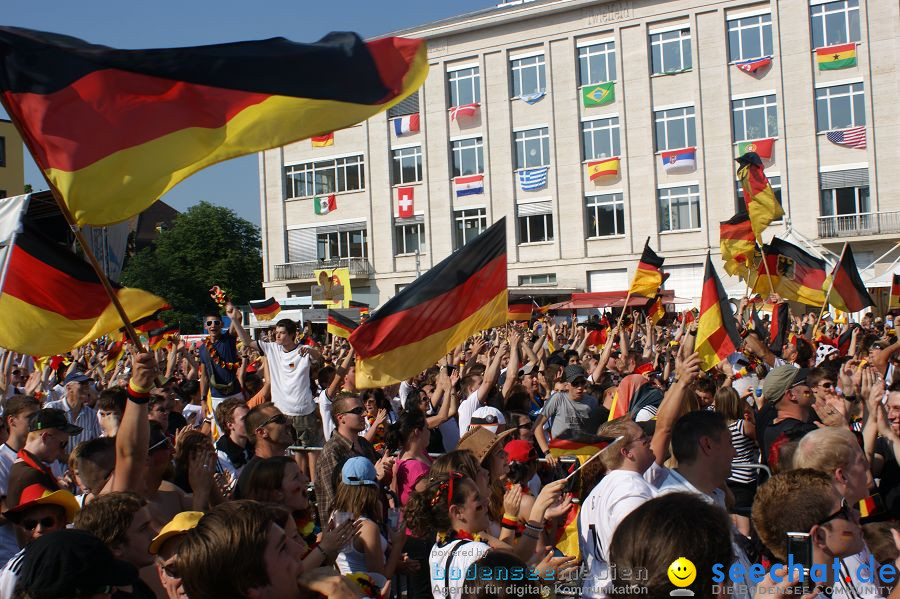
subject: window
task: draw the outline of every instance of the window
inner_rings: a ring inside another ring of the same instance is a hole
[[[392,151],[393,160],[392,163],[392,183],[395,185],[422,182],[422,157],[421,146],[412,147],[397,149]]]
[[[426,241],[425,237],[423,217],[419,216],[411,219],[399,219],[395,220],[395,255],[415,254],[418,249],[418,253],[424,253],[426,249]]]
[[[729,57],[731,62],[736,62],[773,55],[771,13],[728,20]]]
[[[783,206],[782,195],[782,188],[780,176],[767,176],[771,187],[778,202]],[[738,180],[736,183],[736,188],[735,211],[746,211],[746,205],[744,199],[741,185]]]
[[[839,0],[810,6],[810,12],[813,48],[818,48],[847,43],[861,40],[860,29],[859,0]]]
[[[317,232],[317,259],[326,261],[331,260],[353,258],[365,258],[367,254],[367,232],[364,228],[322,232]]]
[[[7,191],[4,189],[0,189],[0,198],[6,198],[7,196]]]
[[[777,106],[775,94],[751,98],[732,100],[732,116],[734,141],[741,141],[775,137],[778,135],[777,114]]]
[[[540,55],[510,60],[510,64],[512,79],[512,97],[519,97],[546,91],[545,61],[544,54]]]
[[[587,234],[589,238],[621,235],[625,234],[624,211],[624,204],[622,192],[611,194],[586,196],[586,212]]]
[[[0,167],[6,167],[6,154],[5,137],[0,136]]]
[[[455,141],[451,141],[452,165],[453,177],[468,175],[480,174],[484,173],[483,142],[481,137],[474,137]]]
[[[693,106],[654,111],[656,139],[656,150],[661,151],[696,146],[695,129],[695,111]]]
[[[653,34],[650,35],[651,47],[652,73],[657,74],[675,73],[692,69],[691,44],[691,33],[689,27],[680,30]]]
[[[450,105],[451,107],[480,102],[480,70],[478,66],[451,71],[448,74],[448,80],[450,96]]]
[[[863,83],[856,83],[819,88],[815,89],[817,131],[819,132],[845,128],[853,126],[861,126],[866,124],[864,102],[864,94]]]
[[[517,205],[518,236],[519,244],[538,243],[552,241],[554,238],[552,208],[551,200],[542,200]]]
[[[388,109],[387,115],[389,119],[414,114],[419,112],[419,92],[417,91],[412,94],[397,104]]]
[[[869,186],[863,187],[847,187],[821,190],[821,216],[861,215],[870,213]]]
[[[615,47],[614,42],[608,41],[578,48],[579,78],[581,85],[592,85],[616,80]]]
[[[658,198],[660,232],[696,229],[701,228],[700,217],[700,204],[699,189],[697,185],[686,186],[658,189]]]
[[[518,278],[518,286],[553,286],[557,285],[557,277],[555,273],[548,273],[544,274],[540,274],[520,275]]]
[[[459,249],[474,239],[487,228],[486,208],[477,208],[471,209],[458,210],[454,212],[455,230],[455,248]]]
[[[550,164],[549,139],[548,127],[540,128],[514,132],[514,136],[516,151],[516,169],[546,166]]]
[[[620,133],[618,116],[608,118],[598,119],[582,122],[582,136],[584,152],[584,160],[588,160],[611,157],[620,155]]]
[[[285,168],[287,198],[307,197],[322,194],[361,190],[364,189],[364,155],[346,157],[287,166]]]

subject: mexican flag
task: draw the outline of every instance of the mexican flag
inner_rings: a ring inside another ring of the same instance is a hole
[[[327,214],[336,210],[336,199],[334,193],[325,197],[316,196],[314,199],[314,209],[316,214],[323,215]]]

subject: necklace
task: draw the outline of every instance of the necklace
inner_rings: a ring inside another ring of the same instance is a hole
[[[241,364],[238,362],[227,362],[218,353],[209,337],[205,338],[205,346],[212,362],[221,368],[232,371],[236,371]]]

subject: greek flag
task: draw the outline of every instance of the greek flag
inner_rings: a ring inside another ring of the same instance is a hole
[[[542,189],[547,186],[548,167],[535,168],[522,170],[518,172],[520,184],[523,191],[532,191]]]

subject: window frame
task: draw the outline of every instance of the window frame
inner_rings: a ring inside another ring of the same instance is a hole
[[[472,65],[460,68],[448,69],[447,73],[448,91],[448,100],[450,108],[454,107],[474,103],[480,103],[481,99],[480,92],[480,65]],[[468,87],[467,91],[471,92],[472,101],[460,102],[460,86],[465,84],[468,80]]]
[[[654,134],[657,153],[661,152],[690,147],[696,147],[696,110],[693,104],[685,106],[654,109]],[[684,129],[685,145],[670,145],[668,137],[668,126],[664,125],[663,129],[665,132],[665,144],[660,144],[659,133],[658,129],[660,122],[668,123],[679,119],[667,114],[675,111],[685,111],[679,117],[684,119],[683,131]],[[690,121],[690,127],[687,125]],[[690,109],[690,113],[686,112]]]
[[[782,194],[783,190],[780,174],[769,174],[767,178],[780,205],[784,207]],[[740,181],[736,179],[735,184],[735,212],[746,211],[746,207],[744,202],[742,188]],[[772,221],[775,222],[783,222],[780,218],[778,221]]]
[[[775,93],[756,96],[732,98],[731,105],[732,134],[735,143],[751,140],[773,138],[778,137],[778,105]],[[748,123],[747,112],[762,109],[764,116],[764,131],[758,135],[749,135],[747,128]],[[742,118],[742,130],[740,135],[736,128],[735,116],[740,111]],[[747,101],[762,100],[762,104],[747,106]],[[769,129],[774,124],[774,131]]]
[[[406,242],[407,238],[406,231],[407,228],[416,228],[414,235],[418,238],[419,254],[421,255],[425,254],[427,250],[427,240],[425,234],[425,223],[421,221],[417,222],[399,222],[395,218],[394,225],[394,256],[407,256],[416,254],[415,248],[408,248]],[[402,250],[406,250],[401,252],[401,245],[402,243]]]
[[[558,285],[556,273],[537,273],[531,274],[518,275],[518,287],[550,287]],[[534,278],[541,277],[546,278],[546,282],[535,282]]]
[[[474,136],[450,140],[451,168],[451,174],[453,178],[462,176],[481,175],[485,174],[484,147],[483,136]],[[475,151],[476,171],[467,173],[462,171],[464,152]],[[472,141],[472,146],[458,146],[457,144]]]
[[[829,2],[811,2],[809,7],[810,27],[810,40],[813,50],[848,43],[861,41],[861,20],[859,0],[834,0]],[[847,39],[831,41],[828,40],[828,20],[827,15],[833,15],[843,13],[843,33]],[[853,30],[851,15],[852,11],[856,13],[855,25],[857,30]],[[839,4],[843,6],[839,9],[829,8]],[[821,46],[817,41],[816,37],[821,37]]]
[[[731,64],[748,60],[757,59],[773,55],[774,51],[772,25],[771,12],[751,15],[736,15],[726,20],[726,34],[728,46],[729,62]],[[761,54],[757,55],[745,55],[743,44],[744,39],[743,32],[754,28],[758,29],[758,39]],[[736,32],[737,46],[739,55],[735,56],[731,36],[732,32]],[[744,23],[755,19],[755,23]],[[769,52],[766,52],[767,41]],[[763,20],[768,17],[768,21]]]
[[[824,189],[820,189],[820,218],[835,218],[857,216],[867,216],[873,214],[871,199],[871,188],[869,184],[865,186],[858,186]],[[856,212],[850,213],[837,213],[837,191],[851,189],[853,189],[854,201]],[[825,214],[825,196],[830,194],[831,214]],[[860,203],[862,199],[862,190],[866,190],[865,195],[865,201],[868,206],[866,211],[860,211]]]
[[[624,205],[624,193],[620,191],[612,191],[599,194],[587,194],[584,199],[586,236],[588,240],[595,239],[606,239],[625,236],[626,232]],[[614,233],[605,235],[599,233],[601,209],[607,206],[612,206],[613,222]],[[622,231],[618,231],[619,223],[619,209],[621,209]],[[592,221],[594,224],[593,231],[590,230]]]
[[[515,166],[514,170],[520,170],[550,166],[550,144],[549,127],[544,126],[527,129],[513,130],[513,146],[515,149]],[[539,142],[540,154],[538,164],[528,164],[528,154],[529,142],[534,143],[535,141]],[[525,164],[520,163],[520,155],[524,158]]]
[[[814,91],[814,95],[816,126],[817,133],[823,133],[831,131],[866,125],[865,88],[863,81],[817,86]],[[849,103],[851,119],[851,124],[836,126],[833,121],[831,100],[849,96]],[[820,128],[820,101],[827,105],[827,128]],[[848,92],[832,92],[839,88],[847,88]],[[860,115],[858,115],[856,103],[857,97],[860,105]],[[858,117],[861,117],[861,123]]]
[[[651,76],[675,74],[689,71],[693,69],[692,42],[692,33],[689,24],[675,29],[649,30]],[[664,46],[669,44],[678,44],[680,68],[665,71],[665,51]],[[658,65],[661,70],[657,70],[656,56],[653,50],[659,46],[659,60],[661,64]],[[676,32],[679,37],[671,39],[663,39],[664,36],[669,36]],[[685,66],[685,58],[687,58],[687,66]]]
[[[618,114],[601,117],[582,120],[581,125],[582,159],[586,161],[602,159],[607,159],[621,155],[621,127]],[[608,131],[609,145],[612,153],[607,156],[598,155],[596,151],[596,135],[602,135],[604,131]],[[598,126],[598,122],[609,121],[609,125]],[[588,141],[590,138],[590,153],[588,150]],[[611,121],[615,121],[614,125]]]
[[[357,258],[368,259],[368,240],[367,227],[363,227],[358,229],[340,229],[336,231],[317,231],[316,238],[316,250],[317,260],[323,261],[327,261]],[[350,235],[362,231],[362,255],[358,256],[352,255],[352,248],[354,244]],[[323,238],[327,239],[335,235],[335,242],[338,248],[336,256],[330,254],[330,243],[326,241],[324,247],[328,250],[324,256],[320,251],[323,246]],[[346,255],[341,251],[346,248],[347,250]]]
[[[525,215],[518,215],[516,220],[517,238],[518,245],[532,245],[550,243],[556,240],[553,227],[553,216],[552,212],[545,212],[545,213]],[[531,239],[532,231],[532,219],[539,219],[543,220],[544,234],[544,239]],[[523,238],[522,231],[523,221],[527,232],[527,240]]]
[[[391,148],[391,180],[393,186],[420,183],[423,181],[423,157],[421,145],[408,146]],[[404,180],[404,160],[415,160],[414,170],[416,171],[416,178],[411,180]]]
[[[579,87],[617,81],[617,73],[615,40],[599,40],[593,43],[578,46],[576,56],[578,64]],[[605,72],[606,78],[593,78],[592,59],[601,55],[605,64]],[[585,70],[587,70],[587,78],[585,78]],[[602,50],[595,50],[602,46]]]
[[[659,228],[660,233],[694,232],[702,230],[702,220],[703,216],[701,210],[699,184],[695,183],[686,183],[678,185],[657,188],[657,204]],[[689,227],[672,228],[672,213],[673,215],[672,200],[684,197],[688,199],[688,213],[691,222]],[[669,222],[665,224],[663,205],[664,199],[667,203]],[[674,190],[688,190],[683,194],[673,194]],[[693,222],[696,210],[697,223]]]
[[[485,207],[467,207],[455,209],[453,213],[454,229],[453,227],[454,248],[459,249],[465,246],[469,242],[487,229],[487,211]],[[466,222],[477,222],[477,231],[475,235],[472,239],[465,240],[466,232]]]
[[[509,61],[511,90],[511,97],[516,98],[537,93],[546,92],[547,87],[546,72],[546,60],[545,55],[542,51],[540,54],[536,54],[523,56],[510,56]],[[524,73],[528,69],[536,69],[535,77],[538,88],[527,91],[523,89]]]
[[[285,200],[292,200],[310,198],[321,195],[347,193],[365,191],[365,154],[352,154],[287,165],[283,167],[285,194]],[[327,180],[319,180],[319,174],[323,174],[333,170],[334,189],[320,188]],[[356,175],[359,184],[359,188],[349,188],[350,179],[347,174],[353,167],[357,170]],[[298,190],[301,185],[303,192],[312,192],[294,195]],[[302,176],[300,181],[293,178]],[[342,189],[340,184],[342,180],[344,184]]]

